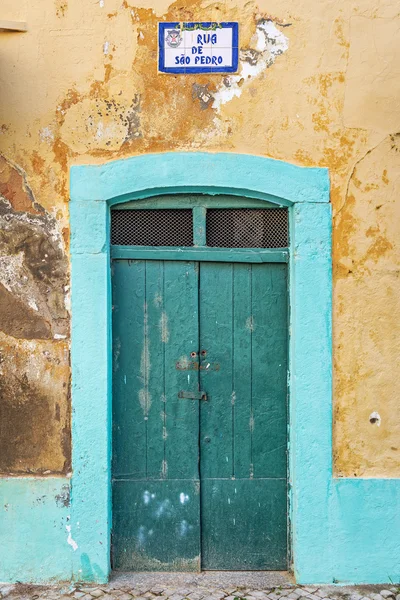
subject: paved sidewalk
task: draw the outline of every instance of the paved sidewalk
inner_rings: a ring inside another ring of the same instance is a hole
[[[107,600],[315,600],[400,600],[400,585],[326,586],[296,586],[287,573],[271,572],[209,572],[198,574],[149,573],[121,574],[113,577],[109,584],[104,585],[92,584],[67,584],[56,586],[38,586],[22,584],[0,584],[0,599],[15,600],[92,600],[96,599]]]

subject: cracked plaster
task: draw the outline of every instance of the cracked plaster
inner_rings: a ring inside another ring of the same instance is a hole
[[[33,372],[26,366],[34,352],[38,374],[49,367],[41,346],[57,361],[59,344],[67,351],[68,321],[65,306],[68,267],[63,253],[69,249],[68,178],[71,164],[96,163],[143,153],[182,150],[225,151],[263,155],[303,165],[325,166],[330,169],[334,223],[334,336],[335,394],[334,448],[336,473],[341,476],[400,476],[398,392],[399,288],[399,158],[398,42],[399,8],[391,1],[326,2],[285,0],[208,2],[153,0],[108,0],[92,3],[46,0],[16,8],[13,1],[2,2],[2,18],[22,18],[30,24],[27,34],[1,34],[0,41],[2,60],[0,118],[0,150],[5,157],[0,166],[8,172],[6,189],[0,190],[14,228],[23,224],[32,234],[44,236],[58,258],[59,274],[51,284],[51,301],[43,290],[42,281],[31,280],[18,249],[2,253],[1,274],[4,298],[10,293],[18,308],[13,326],[2,324],[9,345],[19,344],[21,375]],[[239,21],[242,64],[251,77],[234,76],[230,94],[223,75],[160,76],[157,72],[157,22],[161,20],[205,20]],[[260,23],[267,24],[288,48],[271,62],[268,58],[268,48],[260,47]],[[57,387],[63,381],[58,394],[61,414],[68,415],[68,358],[63,358],[62,375],[57,362],[50,369]],[[46,469],[45,452],[25,458],[24,469]],[[51,467],[62,471],[65,459],[55,436],[53,449],[59,461]],[[48,407],[54,401],[50,385],[40,392]],[[371,425],[369,417],[375,411],[381,415],[381,427]],[[21,463],[10,464],[7,468],[19,470]],[[198,94],[206,89],[206,102]],[[52,423],[51,411],[44,418]]]

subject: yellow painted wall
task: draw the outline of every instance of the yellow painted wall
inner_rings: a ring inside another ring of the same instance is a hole
[[[66,472],[69,468],[68,246],[68,171],[71,164],[97,163],[141,153],[180,150],[226,151],[268,156],[302,165],[325,166],[330,169],[334,228],[334,453],[337,476],[400,476],[400,253],[400,12],[398,3],[388,0],[279,0],[193,1],[135,0],[3,0],[0,6],[0,19],[28,21],[28,33],[0,33],[0,201],[0,255],[0,374],[2,378],[2,417],[9,433],[0,466],[3,472]],[[162,21],[239,21],[241,61],[238,75],[169,75],[157,73],[157,22]]]

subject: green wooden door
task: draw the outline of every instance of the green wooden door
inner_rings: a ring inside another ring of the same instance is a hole
[[[287,297],[286,264],[250,264],[202,263],[200,271],[200,348],[207,353],[201,357],[200,386],[207,392],[209,401],[201,403],[200,438],[202,565],[203,569],[257,570],[286,568],[287,506],[287,355]]]
[[[192,262],[122,261],[113,263],[113,500],[113,564],[115,568],[125,570],[198,570],[200,563],[200,498],[198,445],[199,401],[182,401],[177,394],[180,389],[198,391],[198,372],[176,368],[178,362],[184,364],[190,361],[190,353],[198,349],[198,265]]]
[[[262,264],[141,260],[116,260],[113,264],[113,345],[114,353],[113,423],[113,567],[120,570],[285,569],[287,564],[287,273],[285,264]],[[199,399],[203,390],[208,399]]]

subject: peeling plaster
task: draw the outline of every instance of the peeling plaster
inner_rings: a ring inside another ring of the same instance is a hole
[[[278,56],[279,56],[288,50],[289,44],[288,38],[283,34],[271,20],[262,20],[257,25],[252,47],[240,50],[239,71],[238,75],[226,76],[223,81],[218,87],[214,97],[213,108],[219,112],[222,105],[230,101],[235,97],[239,98],[243,91],[243,86],[248,86],[254,79],[258,77],[267,69],[273,65]]]
[[[42,320],[50,338],[52,332],[64,335],[68,332],[68,316],[64,300],[64,288],[67,272],[67,263],[61,238],[55,221],[49,214],[33,215],[13,210],[9,202],[0,196],[0,251],[3,255],[0,259],[0,281],[7,290],[16,297],[21,304],[26,306],[26,310],[34,310]],[[3,330],[19,337],[16,333],[15,320],[19,318],[17,312],[8,311],[2,318]]]
[[[327,166],[330,170],[334,223],[335,333],[336,409],[334,453],[339,475],[399,475],[398,445],[392,441],[399,435],[400,420],[393,418],[399,372],[395,363],[399,291],[398,268],[399,215],[396,207],[398,168],[398,79],[397,40],[398,16],[393,6],[374,4],[369,0],[360,8],[344,2],[321,5],[317,3],[268,5],[251,1],[203,4],[192,0],[169,2],[99,0],[92,7],[84,3],[44,0],[45,6],[29,5],[29,20],[45,17],[47,37],[39,39],[30,33],[8,39],[3,69],[4,86],[0,114],[1,150],[8,160],[0,155],[1,237],[7,234],[11,240],[19,230],[19,243],[0,247],[0,312],[5,333],[14,340],[30,339],[57,345],[69,338],[68,246],[69,242],[69,168],[73,163],[99,163],[136,154],[182,150],[224,151],[268,156],[307,166]],[[159,21],[202,21],[205,11],[216,20],[240,22],[240,72],[231,77],[223,75],[162,76],[157,73],[157,27]],[[385,399],[381,427],[371,428],[368,418],[375,401],[364,403],[379,370],[383,383],[380,392]],[[39,257],[35,265],[20,245],[23,238]],[[28,94],[24,87],[25,77],[16,77],[19,72],[35,72]],[[51,267],[52,277],[44,281],[32,268]],[[60,392],[60,406],[68,407],[68,386]],[[360,330],[365,334],[358,352],[355,341]],[[45,398],[53,400],[51,389],[46,389]],[[39,373],[47,367],[43,358]],[[385,329],[382,313],[390,325]],[[11,319],[7,307],[14,307]],[[51,252],[42,249],[49,243]]]
[[[203,85],[198,84],[193,82],[192,91],[192,99],[198,99],[202,110],[206,109],[213,104],[214,98],[213,94],[209,90],[209,84]]]
[[[43,128],[39,131],[39,136],[41,141],[43,142],[47,142],[49,144],[53,142],[54,140],[54,135],[50,127],[48,126]]]
[[[59,473],[69,469],[70,460],[69,401],[69,358],[67,349],[53,347],[51,340],[65,340],[69,332],[68,314],[65,304],[65,287],[68,269],[63,242],[56,221],[35,199],[24,171],[0,155],[0,392],[1,396],[0,419],[3,424],[3,433],[0,446],[0,472],[37,472],[45,474]]]
[[[78,549],[78,545],[74,539],[72,538],[71,529],[71,525],[65,525],[68,534],[67,541],[67,542],[72,548],[74,552]]]
[[[69,352],[68,345],[65,341],[41,340],[36,339],[28,340],[15,339],[0,332],[0,421],[2,425],[2,434],[0,438],[0,473],[24,473],[52,475],[69,472],[71,457],[69,387]]]
[[[9,225],[10,240],[1,249],[0,317],[3,331],[0,335],[1,363],[1,420],[3,428],[0,451],[2,473],[46,475],[40,478],[1,478],[16,491],[6,516],[17,506],[24,518],[5,522],[4,532],[13,531],[8,548],[25,537],[25,524],[34,514],[35,552],[29,556],[23,542],[11,558],[6,552],[2,566],[17,579],[29,565],[35,575],[67,579],[71,571],[70,545],[66,544],[65,520],[51,507],[62,483],[57,475],[57,493],[46,476],[70,471],[68,310],[69,172],[71,164],[98,163],[144,153],[198,150],[267,156],[302,165],[329,167],[334,219],[334,443],[335,473],[330,500],[317,494],[320,469],[316,469],[310,497],[299,508],[305,522],[303,564],[310,560],[308,516],[316,525],[311,533],[321,561],[314,561],[305,577],[321,582],[336,558],[334,575],[346,580],[381,581],[388,577],[387,567],[398,554],[398,537],[392,531],[396,518],[397,481],[391,478],[400,476],[398,399],[400,322],[399,199],[398,7],[393,3],[306,2],[298,3],[213,2],[152,0],[73,3],[45,0],[27,4],[28,22],[41,23],[47,35],[26,34],[4,38],[0,116],[0,147],[7,160],[0,156],[1,236]],[[202,21],[205,12],[217,20],[240,21],[241,71],[231,81],[224,76],[163,77],[157,74],[157,21]],[[104,529],[99,533],[98,515],[109,516],[106,496],[96,497],[96,512],[89,506],[74,536],[80,541],[73,573],[78,577],[105,577],[109,556]],[[271,57],[260,23],[267,23],[290,38],[290,50]],[[23,513],[27,479],[35,500],[35,512]],[[37,266],[57,267],[49,281],[31,273]],[[39,257],[36,266],[21,247],[25,241]],[[378,406],[381,426],[369,423]],[[330,529],[320,516],[327,509],[332,520]],[[376,553],[356,554],[372,542]],[[89,568],[78,562],[85,552],[90,558]],[[318,409],[307,416],[318,424]],[[307,472],[316,466],[312,456],[307,462]],[[84,510],[84,491],[76,504]],[[105,38],[115,41],[103,52]],[[15,230],[23,233],[14,246]],[[84,528],[94,533],[85,540]],[[331,553],[318,552],[329,544]],[[42,249],[49,243],[52,253]],[[65,548],[65,560],[58,549]]]

